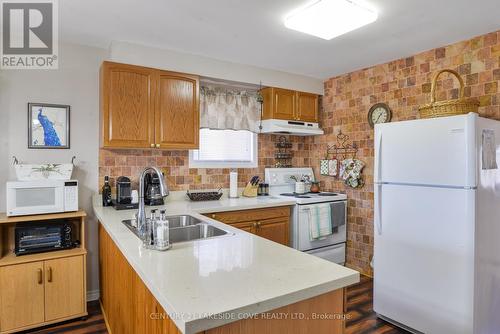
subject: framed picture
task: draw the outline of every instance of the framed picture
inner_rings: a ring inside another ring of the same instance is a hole
[[[28,103],[28,148],[37,148],[46,149],[50,148],[57,149],[70,149],[70,105],[60,105],[40,103]]]

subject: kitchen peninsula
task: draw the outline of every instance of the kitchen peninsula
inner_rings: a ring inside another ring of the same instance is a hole
[[[219,201],[195,203],[182,200],[168,201],[164,207],[169,215],[188,214],[230,232],[224,236],[174,244],[171,250],[164,252],[143,249],[140,240],[120,221],[132,218],[134,211],[119,211],[101,206],[99,195],[93,198],[94,211],[99,221],[101,301],[109,330],[113,333],[255,333],[287,332],[344,333],[344,287],[360,281],[358,272],[301,252],[222,223],[203,215],[213,212],[248,210],[270,210],[274,208],[289,208],[295,201],[279,198],[255,198],[223,199]]]

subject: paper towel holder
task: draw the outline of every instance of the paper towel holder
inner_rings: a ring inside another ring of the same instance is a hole
[[[228,198],[233,199],[239,198],[238,185],[238,173],[236,169],[232,169],[230,173],[230,184],[228,194]],[[233,180],[236,184],[235,183],[236,188],[235,195],[232,196],[231,185],[231,174],[236,174],[235,176],[235,180]]]

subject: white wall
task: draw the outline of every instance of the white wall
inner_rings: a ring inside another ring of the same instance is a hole
[[[194,55],[171,50],[156,48],[125,42],[112,42],[110,49],[110,60],[125,63],[181,72],[195,74],[202,76],[246,83],[256,84],[258,85],[261,81],[264,86],[270,86],[303,91],[323,95],[324,89],[322,80],[305,76],[253,66],[218,60],[202,56]]]
[[[89,216],[87,220],[88,270],[88,291],[98,290],[98,269],[97,224],[92,211],[91,196],[98,188],[99,98],[99,67],[107,54],[107,50],[75,45],[60,45],[59,70],[0,70],[0,121],[2,125],[0,135],[0,211],[5,211],[5,181],[15,179],[11,156],[15,155],[21,162],[69,162],[73,155],[77,157],[75,170],[72,177],[79,180],[80,192],[79,190],[80,207],[86,211]],[[40,102],[71,105],[71,123],[70,130],[71,148],[67,150],[27,149],[27,102]]]

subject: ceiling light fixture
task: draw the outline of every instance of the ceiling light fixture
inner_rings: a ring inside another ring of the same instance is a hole
[[[374,9],[369,7],[366,3],[360,1],[342,0],[316,0],[296,9],[287,16],[284,23],[287,28],[295,30],[319,37],[328,40],[359,28],[377,20],[378,14]]]

